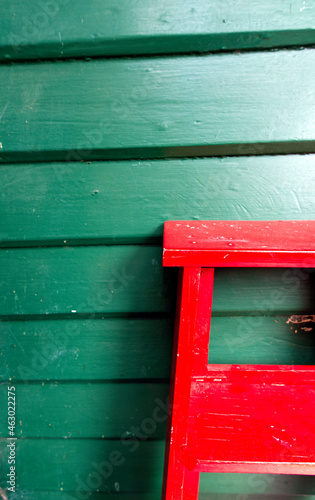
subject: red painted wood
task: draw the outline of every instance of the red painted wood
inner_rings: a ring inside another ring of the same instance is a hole
[[[187,443],[187,429],[189,417],[190,393],[194,368],[194,360],[196,352],[196,334],[201,338],[199,329],[204,327],[199,318],[210,317],[211,305],[208,301],[208,296],[204,293],[206,286],[213,287],[213,270],[202,270],[198,268],[185,268],[180,279],[181,289],[178,299],[178,309],[179,319],[174,338],[173,357],[170,393],[170,408],[167,432],[163,488],[163,500],[196,499],[198,495],[199,473],[191,473],[181,462],[182,447]],[[207,358],[208,346],[205,346],[206,353],[203,357],[203,369],[207,370]]]
[[[233,267],[315,267],[315,221],[192,221],[169,221],[165,223],[164,235],[163,266],[170,266]]]
[[[315,367],[295,366],[222,366],[210,365],[206,376],[201,380],[200,376],[192,379],[191,396],[186,453],[197,459],[194,469],[209,472],[249,472],[315,474],[315,427],[314,423],[315,407]]]
[[[211,313],[214,281],[214,268],[202,268],[198,308],[198,313],[195,332],[193,352],[193,373],[194,377],[200,373],[204,374],[207,369],[208,365],[209,338],[210,334]]]
[[[315,474],[315,366],[217,365],[208,364],[209,337],[214,273],[213,267],[221,265],[238,266],[285,267],[292,264],[301,267],[315,267],[315,246],[314,237],[315,221],[295,222],[207,222],[168,222],[165,226],[163,265],[183,266],[178,295],[177,323],[174,340],[168,427],[167,433],[162,500],[198,500],[199,472],[236,472],[302,474]],[[234,252],[230,258],[224,256],[232,242]]]

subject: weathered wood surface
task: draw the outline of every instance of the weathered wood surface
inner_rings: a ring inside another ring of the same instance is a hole
[[[0,165],[0,174],[3,188],[0,195],[0,246],[37,245],[104,244],[161,242],[164,220],[190,219],[213,220],[292,220],[315,219],[315,155],[285,155],[276,156],[188,159],[165,161],[161,160],[78,163],[57,163]]]
[[[164,58],[149,58],[63,62],[5,65],[1,69],[2,80],[0,102],[2,118],[0,125],[1,161],[66,160],[111,159],[263,154],[315,152],[314,86],[315,50],[303,50]]]
[[[15,381],[78,381],[157,380],[168,380],[170,371],[171,349],[173,334],[173,319],[141,319],[131,320],[120,318],[111,319],[14,321],[4,321],[0,323],[1,366],[0,377],[1,381],[8,381],[10,377]],[[315,356],[314,316],[299,316],[288,314],[284,316],[256,316],[212,317],[209,362],[213,363],[244,364],[314,364]]]
[[[139,437],[137,429],[149,439],[163,439],[165,435],[167,412],[168,384],[136,383],[128,383],[118,384],[113,382],[103,383],[63,383],[57,382],[51,383],[46,381],[35,384],[24,384],[16,385],[16,395],[18,403],[17,414],[17,425],[16,436],[23,438],[80,438],[119,439],[125,435],[130,439]],[[7,420],[0,419],[0,435],[4,437],[7,433]],[[0,397],[5,401],[7,390],[7,385],[0,385]],[[145,419],[154,419],[154,415],[159,421],[154,423]]]
[[[102,492],[107,492],[117,493],[117,482],[119,486],[119,494],[128,492],[133,493],[140,493],[149,492],[155,495],[159,495],[164,452],[164,441],[130,441],[123,443],[119,440],[59,439],[50,440],[40,439],[19,439],[17,445],[17,466],[20,471],[18,481],[19,489],[27,491],[33,491],[37,499],[37,491],[44,490],[52,490],[60,492],[62,487],[65,493],[79,491],[83,493],[90,474],[96,470],[93,466],[108,460],[113,451],[121,452],[121,455],[115,455],[116,460],[124,460],[120,465],[114,466],[110,474],[104,478],[98,489]],[[223,494],[227,492],[234,495],[263,493],[276,496],[280,490],[283,495],[312,495],[314,491],[314,477],[253,475],[243,474],[209,474],[201,476],[201,492],[206,491],[210,494]],[[1,440],[0,448],[4,458],[6,457],[6,440]],[[31,457],[40,457],[40,460],[30,460]],[[91,487],[93,493],[97,488]],[[3,472],[3,461],[0,468]],[[34,475],[38,479],[34,483]],[[54,470],[55,474],[50,473]]]
[[[161,249],[157,247],[139,247],[131,246],[96,246],[92,247],[36,248],[0,250],[0,264],[2,271],[1,293],[5,298],[0,309],[0,315],[67,314],[74,318],[76,314],[115,313],[163,312],[171,308],[169,284],[175,290],[174,275],[169,275],[167,281],[163,280],[165,274],[161,268]]]
[[[165,319],[155,319],[143,317],[142,319],[113,318],[109,319],[96,319],[92,317],[87,319],[49,320],[25,321],[0,321],[0,379],[8,381],[10,377],[16,381],[38,380],[73,381],[94,380],[103,381],[132,379],[142,381],[149,379],[169,379],[171,349],[173,333],[173,318]]]
[[[55,0],[26,3],[20,0],[7,4],[0,3],[0,59],[6,60],[85,56],[101,56],[214,51],[221,50],[252,49],[315,44],[314,28],[315,10],[313,4],[286,0],[281,2],[281,7],[271,0],[263,1],[253,0],[249,3],[244,0],[215,2],[171,0],[157,3],[152,0],[148,1],[122,0],[118,3],[111,0],[92,0],[88,3],[81,0],[76,2],[74,10],[70,0]]]
[[[110,314],[165,313],[173,310],[176,284],[176,270],[163,270],[161,264],[161,249],[157,247],[127,245],[129,246],[110,246],[4,249],[0,250],[0,263],[2,280],[0,284],[0,292],[4,299],[0,305],[0,315],[4,319],[14,317],[24,319],[50,315],[76,318],[77,314],[85,314],[88,318],[96,314],[100,316]],[[216,270],[214,291],[213,312],[217,315],[237,315],[313,314],[314,292],[313,280],[314,272],[285,269],[223,269]]]
[[[209,365],[205,376],[200,380],[197,375],[193,376],[191,387],[190,409],[185,456],[191,458],[190,467],[204,472],[237,472],[295,474],[306,474],[314,476],[315,436],[312,416],[315,410],[314,394],[315,386],[315,372],[313,366],[297,366],[259,365]],[[185,465],[189,463],[186,457]]]
[[[315,221],[311,220],[297,221],[233,221],[195,221],[186,220],[182,221],[167,221],[164,225],[163,252],[163,266],[170,267],[186,267],[197,266],[218,268],[222,267],[297,268],[315,268],[315,240],[309,237],[315,232]]]

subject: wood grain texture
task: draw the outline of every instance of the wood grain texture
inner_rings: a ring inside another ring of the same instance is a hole
[[[161,471],[163,462],[164,442],[160,441],[142,442],[138,440],[127,440],[123,442],[119,440],[61,439],[19,439],[16,446],[17,468],[20,472],[16,483],[18,491],[33,490],[35,496],[37,491],[43,490],[66,491],[76,491],[76,498],[88,498],[87,490],[117,493],[117,487],[120,492],[159,492],[161,487]],[[6,458],[8,453],[6,448],[7,440],[0,440],[0,450],[4,459],[0,465],[1,478],[7,467]],[[34,474],[37,478],[35,485],[33,480]],[[41,458],[31,460],[31,456]],[[103,470],[103,476],[98,471]],[[100,480],[96,481],[99,476]]]
[[[284,1],[279,6],[270,0],[261,3],[257,0],[248,3],[243,0],[238,0],[232,4],[227,0],[217,3],[199,0],[189,1],[175,0],[159,2],[149,1],[122,0],[118,3],[111,0],[93,0],[88,3],[78,0],[75,11],[68,0],[53,0],[27,4],[19,0],[7,6],[0,4],[0,59],[6,60],[47,58],[56,57],[72,57],[194,52],[239,49],[251,49],[314,44],[314,6],[310,3],[306,5],[299,1],[292,2]]]
[[[24,438],[84,438],[118,439],[125,435],[130,439],[138,439],[143,436],[143,439],[165,439],[168,393],[168,384],[136,384],[94,383],[88,385],[84,383],[52,383],[46,382],[28,385],[24,384],[16,386],[16,395],[18,406],[16,415],[17,421],[16,436]],[[6,437],[8,428],[7,418],[0,418],[0,437]],[[0,385],[0,396],[4,401],[7,396],[7,385]]]
[[[19,439],[17,445],[18,468],[20,472],[18,480],[19,490],[33,491],[33,497],[41,490],[53,490],[58,492],[62,488],[65,493],[70,492],[78,492],[86,493],[86,489],[95,493],[95,482],[88,483],[88,478],[96,470],[92,463],[98,465],[108,460],[112,451],[121,452],[120,460],[125,459],[122,464],[114,467],[112,473],[105,477],[98,489],[102,492],[117,492],[116,482],[119,486],[119,494],[127,492],[160,494],[164,447],[164,443],[157,441],[146,442],[130,441],[124,444],[120,441],[67,439],[44,440]],[[280,490],[283,495],[312,495],[315,487],[314,477],[288,476],[278,476],[239,474],[201,474],[201,492],[207,492],[213,494],[256,494],[260,492],[266,494],[278,494]],[[0,447],[4,460],[6,456],[6,440],[1,440]],[[40,460],[29,460],[29,456],[40,457]],[[5,462],[1,462],[1,473],[4,473]],[[38,479],[34,484],[34,473]],[[72,474],[75,467],[76,474]]]
[[[137,379],[141,381],[148,379],[169,379],[173,331],[173,319],[156,319],[146,318],[130,320],[125,318],[100,319],[74,319],[65,320],[11,321],[0,322],[0,341],[1,349],[0,380],[7,380],[11,377],[14,381],[41,380],[66,380],[70,381],[113,380]]]
[[[74,381],[127,380],[168,380],[170,371],[171,349],[173,334],[173,319],[141,319],[133,320],[114,318],[116,319],[12,321],[0,323],[1,366],[0,377],[1,381],[8,381],[10,377],[15,381]],[[314,320],[312,316],[288,316],[255,316],[213,317],[211,326],[209,363],[228,364],[315,364],[315,351]]]
[[[171,309],[171,291],[175,286],[161,268],[161,249],[157,247],[139,247],[131,246],[113,246],[77,247],[38,249],[13,249],[1,251],[0,260],[2,284],[1,293],[6,297],[3,303],[2,315],[59,314],[66,313],[74,318],[77,313],[92,313],[113,312],[117,313],[162,312]]]
[[[311,50],[288,51],[164,58],[149,58],[45,63],[5,65],[0,69],[2,77],[0,107],[2,114],[0,129],[2,161],[61,160],[113,159],[231,155],[282,153],[303,153],[315,151],[314,131],[315,127],[313,110],[315,99],[313,87],[315,60],[315,51]]]
[[[74,318],[79,314],[91,315],[137,313],[165,313],[173,310],[175,296],[176,274],[173,270],[163,270],[161,264],[161,251],[159,247],[137,246],[112,246],[9,249],[0,251],[0,264],[1,274],[0,291],[4,299],[0,306],[0,316],[9,319],[14,316],[32,320],[32,316],[63,315]],[[223,268],[216,271],[215,276],[213,311],[216,315],[240,315],[313,314],[314,288],[314,272],[310,270],[274,269],[233,269]]]
[[[3,188],[0,195],[0,246],[85,244],[106,243],[137,243],[156,242],[160,244],[165,220],[189,219],[194,220],[261,220],[274,219],[291,220],[315,219],[315,203],[313,194],[315,189],[315,155],[275,156],[189,159],[166,161],[132,161],[77,163],[64,163],[0,165],[0,172]]]

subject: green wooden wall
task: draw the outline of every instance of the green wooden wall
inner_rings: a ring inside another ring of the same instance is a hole
[[[315,4],[310,0],[225,0],[221,1],[187,0],[76,0],[0,1],[0,347],[0,476],[2,489],[6,488],[7,460],[7,386],[15,384],[17,396],[17,493],[9,499],[46,500],[156,500],[160,498],[177,271],[161,269],[163,221],[174,219],[271,220],[275,219],[315,219],[315,31]],[[216,272],[210,348],[210,359],[218,363],[252,363],[315,364],[314,308],[315,274],[304,270],[225,270]],[[315,500],[315,477],[229,474],[202,474],[199,498],[217,500]]]

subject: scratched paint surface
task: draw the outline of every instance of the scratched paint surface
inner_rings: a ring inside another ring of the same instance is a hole
[[[282,47],[304,45],[312,45],[314,41],[314,6],[312,2],[303,0],[282,2],[280,6],[269,0],[262,2],[253,0],[249,3],[242,0],[232,2],[225,0],[218,3],[206,2],[202,0],[170,0],[157,3],[152,0],[122,0],[118,3],[111,0],[91,0],[88,5],[82,0],[78,0],[74,12],[70,1],[64,0],[55,0],[48,2],[36,3],[17,0],[12,4],[0,3],[0,58],[6,60],[55,57],[120,55],[199,52],[237,49]],[[16,15],[23,8],[23,15]]]
[[[0,157],[2,161],[48,160],[77,161],[97,159],[163,158],[168,157],[245,155],[250,154],[308,153],[315,151],[314,135],[315,121],[313,110],[315,102],[313,88],[315,60],[315,51],[303,50],[267,51],[190,56],[119,59],[95,59],[88,61],[43,62],[39,64],[9,64],[2,67],[2,82],[0,100],[0,110],[10,101],[0,124],[2,148]]]

